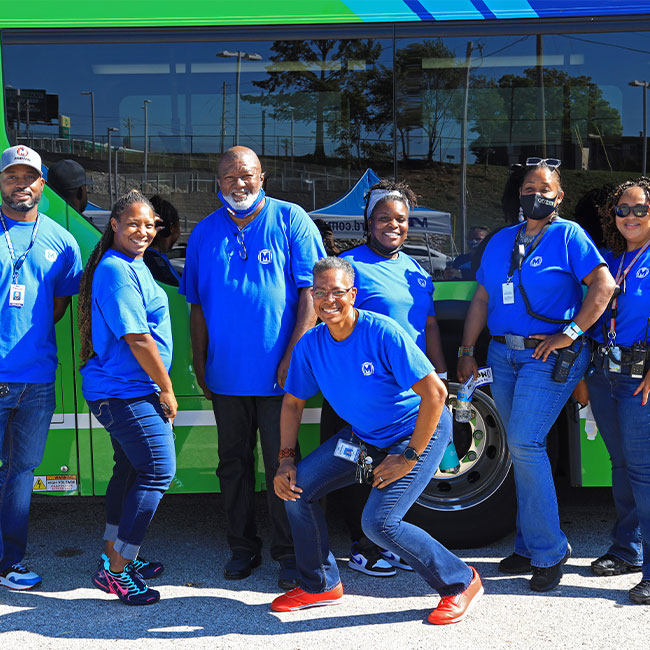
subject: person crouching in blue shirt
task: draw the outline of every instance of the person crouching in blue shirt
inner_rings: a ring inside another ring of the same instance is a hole
[[[169,375],[172,358],[172,332],[167,295],[156,283],[143,261],[143,253],[156,234],[156,221],[151,203],[140,193],[133,191],[115,202],[106,231],[92,253],[82,277],[79,302],[79,320],[81,332],[82,391],[92,413],[110,434],[115,463],[106,493],[105,553],[98,571],[92,580],[94,585],[103,591],[117,595],[127,605],[147,605],[159,602],[160,593],[148,587],[144,579],[157,577],[164,570],[160,563],[138,559],[140,545],[162,497],[175,473],[175,451],[171,424],[176,414],[177,404]]]
[[[272,601],[273,611],[293,611],[312,606],[334,604],[342,597],[343,591],[335,558],[330,550],[325,519],[319,500],[333,490],[363,479],[373,487],[362,515],[362,530],[371,541],[401,557],[442,597],[427,619],[436,625],[460,621],[484,591],[478,573],[420,528],[403,522],[403,517],[434,475],[452,434],[451,412],[445,407],[446,389],[426,356],[400,326],[389,317],[355,308],[354,269],[342,258],[327,258],[314,264],[313,306],[323,322],[303,335],[294,349],[286,382],[281,418],[281,448],[274,486],[277,496],[284,500],[293,536],[301,585]],[[306,400],[320,391],[340,416],[350,423],[295,466],[294,462],[298,432]]]

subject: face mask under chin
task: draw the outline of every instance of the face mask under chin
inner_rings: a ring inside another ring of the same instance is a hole
[[[553,197],[545,197],[538,193],[534,194],[521,195],[520,202],[523,214],[526,219],[539,220],[545,219],[552,215],[556,210],[555,202],[557,198],[557,195]]]

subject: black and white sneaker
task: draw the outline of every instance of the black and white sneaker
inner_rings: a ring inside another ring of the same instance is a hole
[[[404,561],[404,559],[390,551],[382,549],[381,552],[382,555],[385,560],[394,567],[404,570],[413,571],[413,568],[409,564]]]
[[[397,571],[391,564],[382,557],[381,550],[373,543],[364,536],[361,539],[353,543],[348,564],[350,568],[357,570],[368,575],[380,577],[388,577],[396,575]]]

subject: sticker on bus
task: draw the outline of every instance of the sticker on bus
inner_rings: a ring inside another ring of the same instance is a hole
[[[76,491],[78,487],[77,480],[77,475],[41,475],[37,476],[34,476],[33,491],[65,492]]]

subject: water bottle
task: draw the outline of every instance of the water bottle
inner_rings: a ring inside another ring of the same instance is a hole
[[[452,474],[458,473],[460,469],[460,464],[456,449],[452,438],[440,462],[439,469],[442,472]]]
[[[457,392],[455,414],[455,420],[458,422],[463,423],[471,421],[472,417],[472,412],[471,405],[473,390],[475,382],[474,378],[470,377],[466,382],[460,385]]]

